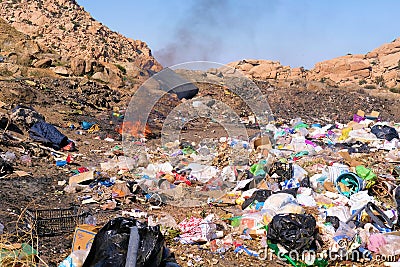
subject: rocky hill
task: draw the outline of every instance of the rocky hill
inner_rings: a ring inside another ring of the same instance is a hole
[[[163,68],[155,59],[146,43],[139,40],[133,40],[114,32],[96,20],[73,0],[2,0],[0,4],[0,14],[4,21],[0,19],[0,54],[2,63],[0,67],[0,76],[28,77],[67,76],[84,76],[107,84],[111,87],[137,87],[153,73]],[[313,69],[307,70],[302,67],[294,68],[282,65],[279,61],[263,60],[243,60],[230,63],[229,65],[243,71],[250,77],[256,80],[268,81],[272,85],[288,88],[296,85],[309,88],[327,88],[331,86],[337,86],[375,88],[393,88],[400,92],[400,37],[391,43],[385,44],[364,55],[348,55],[317,63]]]
[[[0,76],[5,77],[17,77],[40,76],[50,77],[55,76],[54,72],[45,68],[50,66],[52,60],[60,59],[59,55],[55,53],[51,53],[46,47],[42,47],[28,36],[18,31],[2,19],[0,17]]]
[[[364,55],[348,55],[317,63],[313,69],[309,70],[302,68],[293,68],[281,65],[279,61],[261,60],[243,60],[230,63],[229,65],[241,70],[254,79],[261,80],[266,80],[280,84],[283,86],[289,86],[296,82],[303,81],[317,81],[325,83],[331,86],[350,86],[355,85],[370,88],[400,88],[400,37],[390,43],[383,45]]]
[[[0,2],[0,16],[18,31],[26,35],[42,49],[60,57],[37,58],[33,55],[31,59],[32,66],[39,60],[45,60],[46,64],[40,67],[47,66],[57,74],[67,76],[72,75],[77,76],[88,75],[95,79],[103,81],[117,87],[121,86],[127,81],[133,82],[161,69],[161,65],[154,59],[147,44],[139,40],[134,40],[112,31],[97,21],[87,12],[73,0],[9,0]],[[134,79],[129,81],[126,77]]]

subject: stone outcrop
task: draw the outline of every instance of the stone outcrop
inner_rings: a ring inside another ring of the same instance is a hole
[[[285,66],[281,65],[279,61],[263,60],[257,60],[251,59],[249,60],[243,60],[235,62],[229,63],[228,66],[232,67],[239,70],[243,71],[246,76],[252,79],[259,80],[266,80],[273,84],[276,83],[283,87],[290,86],[294,82],[304,80],[306,76],[306,70],[302,67],[296,68],[292,68],[289,66]]]
[[[39,46],[36,42],[31,40],[25,35],[9,25],[9,24],[2,19],[0,19],[0,49],[2,58],[7,58],[8,63],[23,65],[28,65],[33,57],[41,52],[41,48]]]
[[[36,60],[33,64],[32,62],[33,67],[38,68],[45,68],[51,66],[52,62],[52,59],[50,58],[44,58],[42,59]]]
[[[0,4],[0,13],[3,19],[0,19],[0,65],[0,75],[5,76],[9,75],[13,76],[42,74],[46,75],[50,73],[63,76],[85,76],[108,84],[113,87],[132,86],[137,86],[155,72],[159,71],[163,68],[154,58],[147,44],[139,40],[134,40],[112,31],[97,21],[87,12],[73,0],[2,0]],[[307,70],[302,67],[294,68],[282,65],[279,61],[249,59],[233,62],[228,65],[244,72],[247,76],[257,80],[262,80],[285,87],[295,85],[304,85],[310,87],[345,86],[395,87],[400,88],[400,38],[383,45],[364,55],[348,55],[316,63],[313,69]],[[324,86],[317,85],[322,82]]]
[[[93,74],[92,78],[101,81],[101,82],[108,83],[115,87],[118,87],[122,85],[122,79],[121,70],[115,65],[110,63],[102,62],[101,63],[102,71],[99,71]]]
[[[365,59],[363,55],[348,55],[330,60],[317,63],[314,68],[308,73],[308,77],[310,80],[314,80],[329,79],[338,84],[352,83],[359,78],[360,80],[367,79],[371,76],[371,66],[369,61]]]
[[[400,37],[391,43],[385,44],[364,55],[348,55],[317,63],[313,69],[309,70],[302,68],[293,68],[281,65],[279,61],[261,60],[245,60],[229,63],[228,65],[237,69],[241,70],[249,77],[260,80],[266,80],[274,83],[287,84],[292,84],[297,81],[305,81],[303,82],[317,81],[337,86],[344,86],[357,85],[362,86],[369,85],[373,87],[400,87]]]
[[[17,31],[22,39],[21,47],[27,51],[26,55],[35,55],[28,59],[20,57],[19,61],[24,60],[23,64],[33,63],[32,67],[41,67],[50,68],[62,75],[73,75],[77,76],[86,75],[90,76],[96,73],[102,73],[102,80],[106,80],[121,86],[122,82],[121,76],[135,74],[139,76],[133,78],[142,79],[142,76],[148,76],[155,72],[159,71],[163,68],[154,58],[147,44],[139,40],[134,40],[123,36],[111,30],[97,21],[87,12],[73,0],[39,0],[35,1],[26,0],[0,1],[0,16]],[[59,58],[44,59],[36,56],[37,53],[49,51],[53,54],[59,55]],[[117,66],[127,65],[126,69],[135,69],[135,72],[124,73],[123,68],[114,67]],[[112,82],[118,76],[118,81]],[[29,40],[21,37],[28,36]]]

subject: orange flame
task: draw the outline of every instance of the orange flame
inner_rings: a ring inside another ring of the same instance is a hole
[[[128,134],[130,135],[138,138],[143,137],[147,138],[151,133],[151,131],[147,123],[146,123],[144,127],[142,126],[140,121],[133,122],[131,121],[124,121],[121,126],[116,129],[118,133],[122,134],[123,133]]]

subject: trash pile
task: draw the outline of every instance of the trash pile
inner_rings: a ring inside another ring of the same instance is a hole
[[[359,110],[347,124],[335,123],[324,125],[317,123],[307,123],[298,118],[286,122],[280,121],[271,122],[248,140],[237,137],[204,138],[198,143],[177,140],[160,146],[146,147],[146,153],[136,154],[129,153],[118,140],[107,136],[101,140],[110,143],[110,148],[92,152],[103,156],[97,166],[81,166],[75,163],[79,157],[79,145],[30,107],[19,106],[13,110],[12,121],[23,126],[36,146],[45,150],[57,169],[65,170],[67,176],[57,182],[62,189],[58,193],[75,200],[79,207],[51,209],[26,209],[20,215],[25,227],[34,235],[41,236],[73,233],[72,252],[58,266],[63,267],[98,266],[202,266],[208,262],[201,255],[178,255],[179,247],[185,246],[193,251],[206,251],[212,255],[211,265],[220,265],[219,261],[231,254],[254,260],[278,261],[295,266],[325,266],[342,262],[377,263],[397,261],[400,250],[399,214],[400,210],[400,123],[382,121],[377,111],[367,115]],[[5,178],[15,172],[15,162],[31,165],[31,153],[0,152],[1,176]],[[75,131],[95,137],[102,127],[94,122],[81,121],[80,126],[66,125],[63,131]],[[7,243],[6,247],[1,241],[0,264],[10,260],[9,253],[18,253],[25,245],[13,247]],[[36,248],[30,246],[34,260],[38,265],[43,263]],[[135,144],[142,147],[147,142],[146,138],[136,138]],[[0,219],[0,236],[6,231]],[[9,142],[23,141],[8,135]],[[187,211],[183,218],[173,211]],[[123,114],[115,112],[115,116],[122,121]],[[121,131],[117,125],[115,131]]]
[[[209,214],[203,217],[186,218],[178,224],[172,223],[180,234],[173,239],[183,244],[200,244],[204,248],[221,255],[231,250],[235,253],[244,253],[252,257],[260,257],[260,247],[267,247],[276,253],[281,259],[295,266],[315,265],[324,266],[337,261],[350,261],[359,262],[390,258],[400,254],[400,248],[394,240],[398,240],[398,203],[400,198],[399,179],[400,144],[398,135],[400,124],[379,121],[379,114],[368,116],[359,111],[348,124],[337,123],[328,125],[306,124],[299,118],[287,123],[267,124],[264,135],[254,137],[251,143],[236,139],[224,138],[217,140],[205,140],[197,145],[193,143],[169,143],[160,149],[149,152],[150,158],[138,163],[139,159],[127,159],[134,161],[136,178],[134,182],[141,188],[141,194],[153,205],[160,207],[167,204],[179,207],[192,207],[206,204],[215,207],[230,207],[228,215]],[[250,165],[234,165],[226,155],[233,150],[235,155],[248,153]],[[259,240],[259,246],[252,248],[246,246],[246,240]]]

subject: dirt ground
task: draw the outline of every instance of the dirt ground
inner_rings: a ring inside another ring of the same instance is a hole
[[[12,128],[8,128],[12,134],[26,140],[24,147],[20,142],[8,143],[4,137],[6,124],[1,124],[2,138],[0,144],[0,152],[13,151],[17,156],[13,169],[29,172],[30,176],[21,178],[14,174],[0,180],[0,222],[5,225],[5,232],[15,233],[16,222],[20,220],[21,209],[30,208],[64,208],[74,204],[80,206],[84,193],[70,194],[63,192],[64,186],[57,185],[59,181],[68,181],[71,171],[81,167],[92,169],[99,169],[99,163],[107,159],[106,153],[117,145],[121,145],[121,137],[114,129],[123,121],[113,116],[113,108],[125,109],[130,99],[131,92],[121,92],[112,90],[101,84],[79,80],[61,80],[46,79],[35,81],[34,85],[23,80],[0,81],[0,100],[5,103],[0,110],[4,114],[9,114],[12,108],[19,104],[32,106],[45,117],[47,122],[54,124],[66,135],[76,142],[78,151],[74,163],[61,167],[55,166],[50,152],[29,144],[25,129],[17,125],[22,132]],[[380,112],[383,120],[400,121],[400,94],[376,92],[364,89],[350,90],[343,88],[333,88],[325,90],[307,90],[303,88],[288,88],[282,89],[259,85],[263,92],[268,95],[269,104],[277,120],[289,120],[300,116],[307,122],[332,123],[336,121],[347,122],[359,108],[367,112],[375,110]],[[213,254],[202,246],[181,245],[173,241],[167,241],[168,245],[175,254],[177,261],[183,266],[189,266],[185,263],[192,259],[193,266],[279,266],[286,264],[281,261],[264,261],[242,254],[236,254],[230,251],[223,255]],[[147,205],[133,199],[126,203],[122,203],[113,211],[102,211],[97,203],[83,206],[97,218],[97,224],[102,225],[112,218],[121,214],[121,210],[132,209],[139,209],[159,217],[164,213],[170,213],[178,222],[191,215],[208,214],[214,212],[221,216],[227,213],[222,209],[208,206],[192,209],[166,206],[161,210],[150,211]],[[70,252],[72,240],[72,232],[52,237],[42,237],[38,239],[40,256],[50,266],[57,266]],[[214,123],[209,123],[205,120],[197,120],[187,124],[181,136],[187,140],[197,142],[203,138],[218,137],[225,135],[223,128]],[[230,105],[238,114],[249,115],[249,108],[244,106],[238,97],[226,97],[223,90],[207,85],[201,86],[199,95],[209,95]],[[174,96],[167,96],[155,108],[158,112],[151,115],[162,119],[179,102]],[[77,126],[84,120],[99,123],[100,131],[92,134],[80,133],[78,129],[71,129],[70,124]],[[26,166],[17,159],[27,151],[31,154],[32,166]],[[157,146],[159,140],[155,133],[153,139],[148,143],[152,146]],[[153,133],[160,132],[159,125],[150,123]],[[245,241],[251,247],[258,247],[258,240]],[[258,130],[248,126],[249,133],[254,134]],[[114,142],[105,142],[104,137],[114,138]],[[200,256],[202,260],[196,263],[196,256]]]

